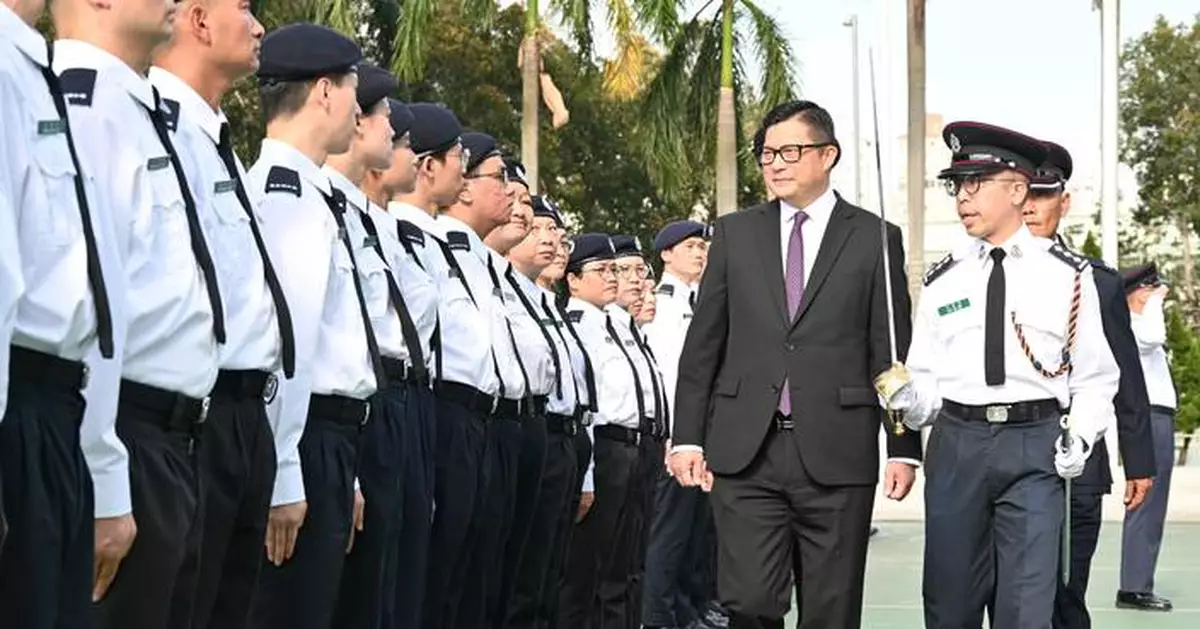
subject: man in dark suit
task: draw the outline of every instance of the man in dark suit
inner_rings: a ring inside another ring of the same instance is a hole
[[[767,114],[754,142],[766,184],[776,200],[717,220],[708,263],[682,353],[677,392],[670,469],[682,485],[709,488],[719,543],[718,593],[731,612],[730,628],[781,627],[790,606],[794,559],[799,573],[802,629],[859,628],[867,546],[875,487],[879,479],[878,438],[883,415],[872,380],[891,366],[889,318],[884,281],[892,281],[898,360],[903,360],[912,333],[900,230],[888,224],[890,277],[885,280],[879,217],[844,201],[830,187],[830,172],[841,156],[830,114],[812,102],[783,103]],[[889,426],[885,491],[891,499],[902,500],[910,490],[921,453],[919,433],[893,434]]]
[[[1104,333],[1121,372],[1118,393],[1114,400],[1118,434],[1118,444],[1125,467],[1126,484],[1124,502],[1129,512],[1140,507],[1153,481],[1155,462],[1150,426],[1150,405],[1136,342],[1133,334],[1121,276],[1101,260],[1090,259],[1099,302]],[[1110,492],[1112,483],[1108,453],[1104,440],[1100,439],[1081,476],[1073,480],[1071,500],[1071,561],[1069,582],[1059,581],[1053,620],[1054,629],[1090,629],[1091,623],[1085,600],[1092,558],[1095,551],[1102,519],[1101,496]],[[1025,207],[1025,222],[1035,236],[1053,239],[1066,246],[1058,234],[1059,223],[1070,209],[1070,194],[1064,189],[1073,169],[1072,157],[1063,147],[1047,141],[1048,157],[1031,181],[1029,198]]]

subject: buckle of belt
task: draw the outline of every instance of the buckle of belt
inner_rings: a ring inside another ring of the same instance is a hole
[[[199,426],[204,424],[206,422],[210,406],[211,398],[206,396],[200,400],[200,411],[194,423]],[[182,397],[179,402],[182,403]]]
[[[85,363],[82,366],[82,370],[80,380],[80,390],[86,390],[90,382],[90,366]]]
[[[371,413],[371,403],[368,401],[363,401],[363,417],[360,423],[360,428],[364,426],[368,423]]]
[[[564,418],[562,422],[563,432],[568,436],[573,437],[577,435],[578,429],[576,421],[572,418]]]
[[[628,432],[632,433],[633,437],[633,445],[640,446],[642,439],[642,432],[638,429],[630,429]]]
[[[992,405],[985,408],[985,418],[987,423],[996,424],[1000,424],[1007,423],[1009,418],[1009,411],[1012,405]]]
[[[491,397],[491,405],[489,413],[491,415],[495,415],[496,413],[501,399],[499,395],[493,394]]]

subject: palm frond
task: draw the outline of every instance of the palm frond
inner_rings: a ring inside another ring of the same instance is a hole
[[[651,52],[650,43],[639,33],[635,32],[618,41],[619,47],[615,59],[608,61],[604,64],[604,89],[607,94],[619,100],[631,100],[641,93],[646,72],[646,68]]]
[[[594,42],[592,34],[591,13],[591,0],[551,0],[550,4],[553,11],[558,14],[561,19],[571,32],[574,41],[578,47],[580,56],[584,58],[591,58]]]
[[[392,70],[402,81],[411,82],[420,78],[424,71],[427,48],[426,36],[430,29],[439,0],[406,0],[401,7],[391,62]]]
[[[679,0],[634,0],[634,7],[637,14],[638,22],[660,43],[671,42],[680,29],[679,14],[683,3]]]
[[[355,40],[360,40],[358,12],[358,4],[353,0],[329,0],[320,8],[316,20]]]
[[[689,135],[692,127],[684,113],[692,94],[690,84],[697,55],[712,24],[696,19],[682,26],[661,64],[658,72],[643,92],[643,117],[638,129],[638,137],[649,176],[659,190],[663,191],[665,197],[673,201],[679,197],[692,172],[692,165],[687,153],[697,148]]]
[[[470,16],[472,20],[484,27],[490,27],[498,12],[498,3],[494,0],[460,0],[465,15]]]
[[[751,0],[741,0],[741,4],[745,9],[753,30],[753,48],[756,53],[762,75],[759,97],[768,103],[775,104],[795,98],[797,81],[795,68],[796,62],[790,45],[777,20],[763,11]]]

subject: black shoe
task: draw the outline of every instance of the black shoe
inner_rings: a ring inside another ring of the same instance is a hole
[[[1152,593],[1143,593],[1118,591],[1116,599],[1116,607],[1122,609],[1128,609],[1144,611],[1151,611],[1168,612],[1172,610],[1173,606],[1170,600],[1158,596]]]

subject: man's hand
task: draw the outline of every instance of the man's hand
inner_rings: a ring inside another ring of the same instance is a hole
[[[304,500],[296,503],[272,507],[269,516],[265,541],[268,560],[277,567],[292,557],[299,530],[306,518],[307,504]]]
[[[909,464],[901,462],[888,462],[885,467],[884,482],[884,489],[887,497],[895,501],[902,501],[909,493],[915,481],[916,473],[916,468]]]
[[[1139,478],[1137,479],[1127,479],[1124,497],[1124,502],[1127,512],[1133,511],[1142,506],[1149,491],[1153,485],[1153,478]]]
[[[692,451],[683,451],[671,454],[668,458],[668,465],[672,476],[684,487],[692,487],[701,486],[706,479],[707,469],[703,453]]]
[[[582,492],[575,522],[577,524],[581,522],[586,517],[594,503],[595,499],[595,495],[594,492]]]
[[[356,533],[363,531],[364,525],[364,520],[365,500],[362,494],[361,490],[356,490],[354,498],[353,513],[353,523],[349,535],[346,554],[350,554],[353,549]]]
[[[94,584],[92,598],[97,603],[105,597],[118,571],[119,566],[130,550],[137,534],[137,526],[131,513],[126,515],[112,518],[96,518],[94,529]]]

